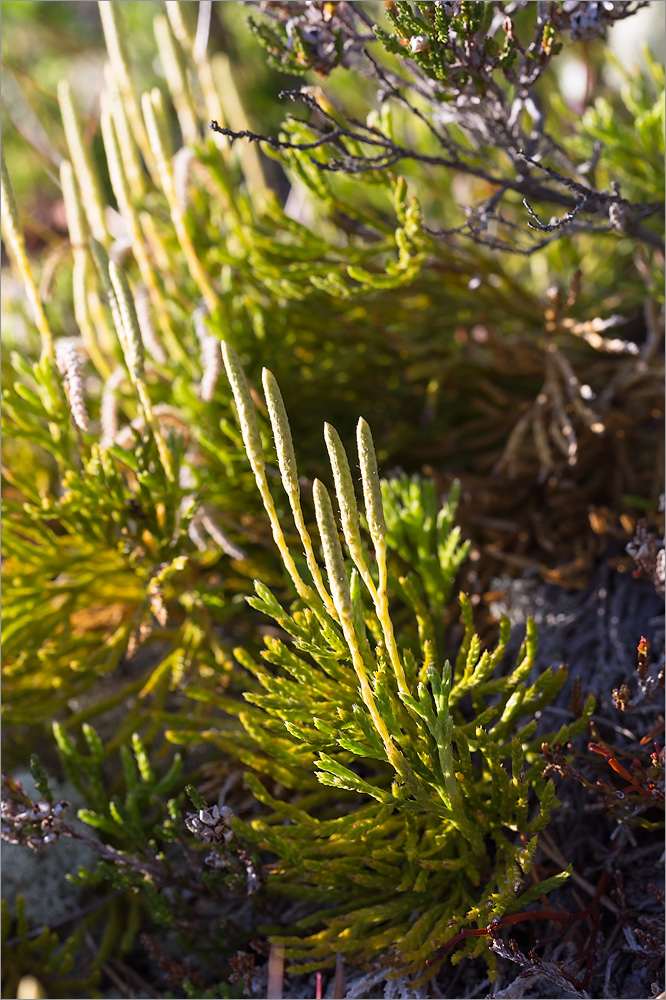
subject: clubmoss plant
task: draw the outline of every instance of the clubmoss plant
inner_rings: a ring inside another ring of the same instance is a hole
[[[603,545],[589,524],[656,504],[663,397],[663,259],[659,215],[663,192],[663,69],[651,60],[617,92],[603,80],[603,30],[641,4],[598,5],[585,47],[595,91],[582,118],[560,98],[552,61],[581,35],[577,18],[557,4],[387,4],[369,24],[368,4],[262,4],[260,36],[283,68],[320,74],[285,98],[302,109],[277,127],[276,76],[268,96],[247,88],[244,61],[268,73],[233,20],[242,5],[218,4],[230,53],[206,51],[210,6],[167,1],[153,28],[165,75],[158,82],[138,59],[130,20],[147,7],[102,0],[99,9],[108,52],[98,118],[84,120],[75,78],[57,87],[63,133],[53,146],[70,239],[24,231],[3,161],[2,237],[18,279],[3,302],[3,715],[12,766],[38,751],[78,776],[109,862],[89,883],[97,902],[107,879],[121,894],[91,931],[106,956],[135,934],[138,915],[158,929],[165,913],[140,871],[119,870],[118,853],[154,855],[150,840],[196,853],[202,823],[220,843],[232,831],[239,850],[206,875],[249,882],[249,845],[278,859],[265,864],[266,890],[314,904],[294,928],[264,910],[261,918],[301,968],[335,962],[335,955],[422,972],[438,944],[470,925],[480,928],[563,879],[522,888],[554,798],[538,753],[540,740],[564,743],[584,727],[590,704],[558,733],[535,732],[535,716],[562,687],[564,670],[534,675],[536,636],[531,623],[515,666],[504,664],[508,625],[502,622],[497,647],[483,648],[462,595],[463,642],[456,656],[454,586],[473,531],[484,583],[500,561],[579,584]],[[182,747],[185,782],[206,791],[189,826],[171,810],[161,778],[173,759],[171,744]],[[228,976],[228,943],[187,911],[186,948],[215,951],[208,987]],[[13,130],[7,130],[7,154],[21,212],[26,212]],[[258,801],[249,807],[236,779],[242,766]],[[483,939],[467,939],[454,960],[487,947]],[[61,757],[47,750],[55,718]],[[346,455],[356,432],[359,472]],[[215,803],[230,780],[229,804]],[[379,468],[406,470],[380,480]]]
[[[1,167],[1,184],[0,193],[2,225],[8,245],[20,274],[24,286],[26,297],[33,311],[34,320],[40,335],[43,355],[51,356],[53,352],[53,338],[32,274],[25,247],[25,242],[17,211],[11,184],[3,157],[0,161]]]
[[[233,821],[234,830],[280,858],[272,867],[272,885],[289,894],[327,904],[295,926],[302,936],[276,936],[294,959],[305,960],[302,971],[335,963],[335,953],[369,957],[389,950],[396,964],[420,971],[438,938],[469,922],[482,925],[528,903],[566,879],[567,872],[536,886],[528,883],[538,839],[556,802],[553,783],[541,780],[535,714],[557,694],[566,678],[565,668],[532,677],[538,637],[530,620],[516,668],[507,673],[503,668],[510,623],[503,619],[497,648],[483,651],[473,626],[470,600],[460,595],[465,636],[454,665],[443,657],[441,638],[442,608],[467,549],[453,523],[456,495],[433,518],[431,485],[403,477],[382,484],[369,425],[360,418],[357,439],[364,503],[363,524],[344,447],[333,427],[325,428],[346,554],[328,490],[316,479],[312,489],[319,545],[302,520],[299,481],[288,418],[274,375],[264,370],[263,383],[280,465],[281,480],[297,524],[309,577],[297,570],[297,556],[287,545],[265,474],[265,461],[254,403],[235,350],[225,342],[223,354],[246,451],[272,523],[274,536],[300,600],[288,613],[264,584],[256,581],[252,606],[272,618],[287,636],[266,638],[264,657],[272,669],[254,662],[243,649],[234,653],[265,690],[244,695],[253,708],[239,717],[266,757],[256,768],[294,789],[313,789],[302,800],[279,801],[253,774],[247,780],[255,795],[272,810],[269,817],[252,823]],[[313,771],[319,783],[355,795],[337,814],[302,776]],[[561,729],[557,740],[567,740],[586,726],[594,704],[589,700],[580,719]],[[484,946],[474,941],[465,952],[477,955]],[[406,554],[410,572],[399,569]],[[323,567],[315,554],[321,547]]]

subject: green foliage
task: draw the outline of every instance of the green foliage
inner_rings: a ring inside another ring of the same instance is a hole
[[[418,575],[427,595],[430,615],[433,621],[441,620],[448,606],[454,578],[469,551],[469,543],[461,543],[459,528],[452,525],[459,498],[459,484],[455,482],[447,503],[439,506],[434,481],[416,477],[401,476],[381,483],[388,547],[399,555],[405,567],[413,569]]]
[[[30,760],[30,764],[31,772],[36,788],[42,799],[52,805],[54,801],[54,797],[49,785],[48,776],[37,755],[33,754]]]
[[[51,462],[33,478],[27,468],[13,464],[4,477],[20,500],[4,496],[5,530],[3,540],[6,573],[3,633],[6,655],[4,710],[17,723],[49,725],[54,714],[76,703],[103,676],[116,670],[128,649],[167,643],[165,656],[103,700],[97,710],[109,709],[137,691],[142,694],[124,732],[130,734],[143,717],[141,705],[178,685],[200,656],[201,669],[223,671],[223,653],[211,633],[212,625],[235,613],[233,590],[249,586],[231,578],[229,601],[211,592],[206,580],[219,558],[213,547],[201,554],[187,533],[197,512],[196,491],[182,489],[167,474],[158,454],[155,435],[137,436],[129,449],[86,446],[83,455],[52,364],[46,359],[31,365],[14,353],[3,375],[13,386],[4,390],[3,424],[15,442],[26,441],[49,452]],[[170,466],[177,476],[184,460],[183,438],[169,435]],[[155,629],[153,613],[162,609]],[[43,690],[51,690],[50,700],[43,700]],[[190,507],[181,511],[184,499]]]
[[[391,947],[397,961],[418,970],[444,928],[477,919],[482,926],[523,902],[515,898],[532,863],[538,830],[545,828],[556,802],[553,783],[542,782],[535,714],[552,700],[566,679],[566,670],[546,671],[530,683],[536,652],[536,630],[530,621],[516,668],[501,674],[509,631],[509,620],[502,620],[498,647],[483,652],[473,627],[470,602],[460,595],[465,635],[454,668],[442,655],[437,633],[454,574],[466,551],[453,524],[455,496],[438,511],[433,485],[402,477],[380,484],[369,430],[361,420],[358,437],[366,523],[375,558],[371,571],[345,452],[332,427],[326,430],[345,543],[352,562],[346,566],[328,494],[319,480],[312,486],[326,574],[308,562],[309,580],[304,582],[281,535],[285,522],[273,526],[276,542],[302,602],[289,614],[260,581],[249,604],[275,621],[292,642],[267,636],[261,665],[238,650],[236,656],[259,682],[263,691],[244,695],[254,709],[239,716],[245,729],[264,754],[253,766],[296,791],[313,787],[300,774],[314,771],[319,784],[362,797],[362,803],[335,817],[323,797],[313,794],[314,807],[276,799],[253,774],[246,778],[256,797],[272,810],[270,817],[249,824],[236,820],[233,829],[281,859],[274,867],[273,886],[299,898],[324,900],[327,905],[295,926],[305,937],[277,937],[293,958],[308,958],[305,970],[334,961],[334,952],[367,957]],[[272,508],[249,390],[233,350],[225,344],[225,359],[246,448],[270,517]],[[288,421],[271,374],[263,375],[285,492],[298,511],[298,477]],[[396,554],[412,569],[409,577],[390,575],[387,557]],[[584,731],[593,708],[592,701],[566,735]],[[314,553],[315,544],[305,532],[301,538],[306,553]],[[400,610],[389,613],[389,592]],[[306,933],[320,921],[326,929]]]
[[[215,979],[208,968],[219,973],[243,939],[231,920],[221,919],[215,932],[201,934],[208,919],[205,904],[199,908],[189,905],[193,897],[210,906],[231,893],[245,895],[250,874],[259,887],[254,871],[254,859],[246,852],[242,841],[225,828],[227,836],[213,841],[214,865],[183,842],[182,797],[169,797],[181,789],[182,759],[168,750],[172,762],[156,766],[157,754],[135,732],[128,745],[121,745],[115,760],[109,756],[97,732],[88,724],[82,725],[82,739],[77,741],[60,724],[54,724],[55,739],[63,769],[88,805],[78,810],[78,819],[95,833],[90,835],[83,826],[64,823],[57,827],[57,833],[81,842],[97,856],[97,862],[81,868],[67,880],[94,890],[110,884],[116,892],[100,899],[90,920],[99,942],[92,969],[99,970],[111,956],[126,956],[137,947],[138,932],[163,927],[174,933],[187,970],[194,957],[204,965],[209,983]],[[39,954],[47,945],[57,950],[44,967],[46,973],[64,975],[71,971],[71,958],[81,942],[77,933],[60,952],[57,936],[46,929],[35,944],[30,944],[31,953]],[[20,905],[17,915],[19,930],[7,946],[11,967],[25,970],[24,916]],[[13,822],[18,809],[32,807],[21,787],[9,784],[18,803],[16,810],[3,810],[3,824]],[[19,815],[15,833],[21,839],[40,830],[27,827]],[[47,774],[36,756],[32,765],[43,786]]]
[[[182,771],[182,759],[176,754],[170,766],[159,779],[155,776],[140,736],[136,733],[132,734],[131,741],[132,751],[124,744],[119,750],[126,796],[110,795],[103,778],[104,746],[91,724],[84,723],[81,729],[88,753],[81,753],[63,726],[57,723],[53,726],[55,738],[64,772],[91,806],[79,811],[79,818],[89,825],[101,831],[114,842],[119,838],[125,850],[146,851],[151,845],[152,834],[159,832],[159,837],[169,839],[174,835],[168,831],[174,825],[171,816],[166,826],[154,826],[156,817],[165,806],[168,794],[179,788]]]
[[[205,130],[207,120],[248,133],[268,101],[247,102],[248,36],[231,33],[240,61],[195,52],[193,5],[170,3],[155,24],[165,91],[150,90],[153,50],[141,31],[146,5],[101,3],[110,60],[93,150],[74,88],[58,87],[64,130],[55,125],[69,241],[30,256],[4,163],[2,209],[4,242],[21,282],[3,304],[3,704],[9,760],[25,760],[54,731],[61,766],[86,801],[80,816],[98,835],[98,868],[78,876],[99,897],[108,881],[120,894],[91,921],[102,955],[128,954],[142,920],[167,927],[208,965],[210,990],[190,980],[188,995],[228,996],[228,948],[243,945],[244,931],[185,904],[191,893],[216,909],[229,892],[248,894],[257,851],[270,852],[268,891],[312,902],[312,911],[292,928],[267,927],[302,970],[333,963],[338,952],[361,963],[380,955],[418,973],[437,942],[468,923],[481,927],[561,884],[567,872],[520,892],[557,798],[539,755],[541,739],[565,743],[583,730],[593,706],[557,733],[536,735],[536,716],[565,683],[564,669],[534,675],[537,636],[531,622],[515,667],[504,664],[509,623],[501,622],[497,644],[484,650],[462,594],[463,643],[452,656],[453,588],[469,548],[453,518],[467,516],[456,481],[442,504],[441,474],[489,478],[521,507],[530,488],[549,498],[575,493],[575,520],[552,512],[533,529],[555,565],[563,555],[548,534],[563,522],[584,549],[590,509],[607,499],[595,471],[614,468],[613,498],[655,490],[655,422],[664,398],[654,321],[645,351],[628,339],[638,316],[654,317],[662,295],[658,253],[647,263],[642,244],[659,237],[652,213],[633,220],[639,228],[606,225],[606,201],[587,228],[570,227],[533,255],[520,190],[493,180],[507,153],[454,122],[444,130],[399,91],[378,100],[356,73],[339,82],[356,37],[336,5],[322,5],[317,36],[290,3],[250,26],[281,71],[331,74],[353,116],[322,94],[304,91],[306,117],[289,116],[261,160],[255,143],[241,147]],[[414,71],[435,111],[449,111],[460,94],[511,100],[520,58],[550,87],[549,64],[565,35],[548,18],[528,55],[533,10],[489,36],[490,4],[394,4],[368,44],[383,67]],[[554,113],[551,147],[578,164],[599,145],[598,182],[648,206],[663,197],[663,72],[652,63],[616,96],[603,87],[580,121],[550,89],[543,100]],[[184,786],[197,814],[208,811],[201,762],[226,775],[246,766],[259,813],[218,822],[215,866],[204,867],[185,835],[179,795]],[[28,940],[21,928],[11,977],[59,954],[52,936]],[[356,431],[364,502],[360,511],[345,445]],[[489,206],[498,188],[507,195],[502,220],[468,212],[462,201]],[[46,769],[32,756],[39,795],[52,803]],[[267,186],[276,178],[296,196],[287,203]],[[458,952],[455,961],[486,948],[479,937]],[[298,476],[290,423],[308,476]],[[232,389],[220,378],[222,342]],[[322,479],[334,485],[340,522]],[[44,982],[67,966],[57,957]]]
[[[607,98],[599,98],[584,114],[581,125],[582,138],[602,143],[604,154],[602,162],[607,177],[618,183],[629,199],[636,201],[651,197],[664,183],[664,167],[658,156],[664,151],[664,68],[653,59],[646,48],[644,55],[646,62],[646,72],[638,76],[622,71],[623,83],[620,89],[621,104],[612,108]]]
[[[227,1000],[245,995],[241,984],[236,984],[230,985],[226,982],[220,983],[204,991],[198,986],[188,979],[184,979],[182,983],[182,988],[186,996],[192,1000]],[[172,998],[176,995],[170,992],[163,993],[164,998]]]
[[[470,76],[467,70],[458,66],[455,70],[451,65],[457,63],[456,54],[450,42],[451,36],[469,45],[477,34],[487,32],[493,17],[492,6],[472,3],[448,4],[395,2],[387,4],[387,15],[395,32],[389,33],[376,26],[375,31],[389,53],[405,55],[430,77],[454,87],[466,84]],[[484,60],[478,63],[489,62],[492,67],[509,68],[517,55],[510,30],[504,29],[505,39],[502,46],[488,36],[484,40]],[[483,81],[480,76],[475,82],[480,85]]]
[[[79,929],[61,942],[57,933],[45,926],[37,936],[32,935],[26,916],[23,897],[18,896],[16,902],[16,913],[13,917],[4,899],[2,901],[2,998],[16,998],[19,981],[23,976],[30,975],[35,977],[47,991],[44,995],[49,997],[84,996],[95,998],[104,996],[98,989],[99,970],[93,962],[87,975],[80,975],[82,933]],[[73,976],[75,965],[78,969]]]

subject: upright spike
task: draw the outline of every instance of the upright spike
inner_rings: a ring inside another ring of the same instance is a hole
[[[265,475],[265,460],[255,408],[245,374],[237,354],[233,347],[228,342],[222,341],[222,354],[228,378],[235,400],[241,432],[250,464],[255,476]]]
[[[109,0],[99,0],[98,4],[109,57],[115,77],[135,139],[142,153],[144,160],[153,179],[157,184],[159,176],[156,164],[133,86],[129,66],[124,47],[120,25],[118,19],[117,4]]]
[[[165,338],[169,338],[171,334],[169,318],[155,274],[147,253],[145,243],[138,216],[134,204],[128,178],[125,173],[124,164],[121,155],[108,93],[104,92],[101,97],[101,128],[112,187],[122,216],[128,228],[133,253],[139,266],[142,279],[147,289],[158,319],[160,330]]]
[[[368,572],[363,553],[360,530],[360,523],[356,498],[348,459],[342,442],[336,430],[333,426],[325,422],[324,429],[324,435],[330,459],[340,511],[344,537],[351,556],[361,572]]]
[[[90,230],[96,239],[105,244],[108,238],[104,218],[104,211],[99,180],[90,151],[84,144],[68,81],[62,79],[58,85],[58,98],[66,137],[74,169],[81,191],[81,198]]]
[[[90,262],[87,252],[86,225],[72,166],[69,160],[63,159],[60,166],[60,179],[74,261],[73,275],[72,279],[74,308],[76,320],[89,356],[102,377],[107,378],[111,372],[109,366],[97,343],[89,312],[87,290]]]
[[[413,779],[413,775],[404,757],[396,747],[379,712],[368,681],[362,654],[359,648],[354,625],[354,615],[351,594],[336,524],[329,495],[325,487],[318,479],[313,482],[313,497],[315,505],[315,512],[322,545],[327,572],[335,606],[360,684],[363,699],[372,717],[375,727],[381,738],[388,758],[399,774],[406,778]]]
[[[385,561],[386,543],[386,529],[376,455],[371,430],[366,420],[360,417],[357,427],[357,442],[362,479],[367,522],[379,562],[381,553]]]
[[[114,290],[119,312],[122,322],[122,330],[118,331],[125,360],[132,381],[136,383],[143,379],[144,349],[139,325],[132,295],[125,273],[115,262],[111,261],[109,265],[109,275]]]
[[[146,190],[145,175],[136,143],[127,116],[125,105],[121,97],[111,63],[107,61],[104,72],[106,89],[121,157],[123,162],[124,172],[130,186],[136,197],[144,196]]]
[[[385,522],[382,497],[375,450],[370,428],[365,418],[360,418],[357,427],[357,441],[361,471],[367,523],[375,550],[379,577],[376,608],[382,627],[390,660],[395,674],[401,696],[410,695],[402,663],[400,659],[389,610],[387,590],[388,576],[386,556],[387,551]]]
[[[318,479],[313,482],[313,496],[315,507],[315,513],[323,550],[327,573],[336,610],[344,628],[353,631],[353,607],[341,545],[329,495],[325,487]]]
[[[159,14],[154,20],[153,25],[159,53],[166,78],[176,111],[184,143],[191,144],[198,142],[200,136],[197,118],[179,52],[176,45],[168,19]]]
[[[141,104],[152,151],[159,170],[160,184],[167,200],[171,217],[177,237],[187,261],[190,273],[196,282],[205,300],[210,313],[215,312],[219,304],[219,300],[210,280],[198,257],[186,227],[184,215],[178,199],[174,181],[173,170],[164,143],[164,138],[160,124],[164,116],[160,91],[155,87],[151,92],[143,94]]]
[[[273,432],[282,480],[303,546],[308,566],[317,590],[329,614],[334,614],[333,604],[324,583],[314,552],[310,535],[308,531],[302,511],[297,467],[287,412],[275,376],[265,368],[262,374],[263,385]]]
[[[32,309],[35,323],[41,337],[42,356],[53,357],[53,337],[41,303],[31,270],[25,247],[25,243],[17,212],[16,205],[4,158],[0,157],[1,171],[0,202],[2,226],[9,250],[14,258],[20,274],[28,301]]]
[[[264,368],[262,374],[262,381],[275,441],[279,467],[285,489],[289,497],[295,496],[300,497],[297,466],[289,422],[286,410],[280,390],[274,375],[268,369]]]
[[[55,344],[55,357],[58,370],[63,380],[70,408],[75,424],[82,430],[87,430],[89,426],[89,419],[85,404],[84,384],[82,369],[82,343],[76,338],[67,338],[58,339]]]
[[[243,442],[267,513],[269,518],[274,539],[284,564],[300,597],[311,605],[316,613],[320,613],[318,597],[312,589],[304,582],[297,569],[286,542],[277,514],[266,476],[264,455],[256,412],[245,375],[235,350],[229,343],[222,341],[222,354],[228,379],[234,396]]]

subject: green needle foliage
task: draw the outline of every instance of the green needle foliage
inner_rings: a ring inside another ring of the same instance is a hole
[[[432,949],[432,941],[465,922],[485,926],[491,918],[522,907],[565,880],[568,873],[520,893],[534,857],[538,831],[545,828],[556,801],[553,783],[542,781],[535,714],[553,699],[567,678],[564,667],[532,678],[537,645],[536,629],[530,620],[515,669],[502,670],[510,623],[503,619],[496,649],[483,651],[474,630],[470,600],[460,595],[465,636],[454,666],[442,655],[442,622],[453,580],[467,550],[452,522],[457,502],[455,492],[438,512],[432,484],[404,477],[381,483],[369,425],[361,418],[356,431],[364,501],[363,516],[358,509],[347,453],[333,427],[325,427],[340,521],[339,525],[326,487],[315,479],[313,493],[319,544],[302,524],[299,531],[306,562],[302,566],[283,538],[284,522],[275,519],[256,413],[248,385],[234,348],[224,343],[223,354],[247,454],[273,527],[275,541],[301,601],[288,613],[263,583],[257,581],[250,605],[275,621],[286,638],[266,637],[262,663],[255,662],[240,648],[235,657],[259,682],[264,691],[244,695],[255,708],[239,716],[247,732],[266,755],[255,767],[295,791],[310,785],[302,776],[313,772],[319,783],[362,799],[336,816],[329,800],[315,794],[316,808],[274,798],[254,774],[246,778],[256,797],[271,809],[271,816],[251,824],[235,821],[234,830],[277,856],[272,884],[291,896],[322,901],[327,905],[294,926],[304,937],[277,937],[293,958],[307,958],[302,971],[334,963],[336,951],[352,957],[370,957],[388,950],[397,963],[419,971]],[[263,382],[284,488],[298,524],[302,499],[287,412],[273,375],[265,369]],[[590,699],[581,718],[558,732],[558,742],[584,730],[594,705]],[[399,631],[389,608],[389,594],[398,608]],[[466,952],[477,955],[486,945],[475,941]],[[325,930],[310,931],[320,921]]]
[[[126,957],[136,946],[138,934],[148,927],[161,927],[178,936],[179,946],[186,958],[184,972],[192,971],[189,962],[193,957],[219,971],[221,948],[243,943],[243,932],[232,919],[221,918],[214,929],[208,927],[210,905],[217,906],[232,894],[244,896],[260,887],[255,859],[216,813],[217,827],[200,822],[199,817],[209,812],[195,789],[188,789],[197,812],[187,814],[184,820],[211,852],[204,862],[203,853],[183,841],[183,759],[168,746],[159,752],[134,733],[114,754],[91,725],[85,723],[77,740],[56,722],[54,735],[62,770],[87,804],[77,811],[78,824],[69,820],[70,803],[54,798],[46,771],[35,754],[30,766],[41,801],[32,803],[20,784],[3,775],[3,838],[41,851],[65,836],[87,848],[86,862],[66,878],[75,885],[99,892],[86,923],[99,942],[86,981],[64,979],[52,989],[84,991],[98,982],[100,970],[111,957]],[[11,985],[20,972],[34,972],[43,983],[69,975],[81,943],[80,930],[60,946],[58,935],[46,929],[32,942],[21,902],[17,907],[16,928],[3,902],[3,956],[9,959],[3,970],[3,996],[11,996]]]
[[[56,932],[45,925],[38,936],[33,936],[25,912],[25,904],[23,898],[19,896],[16,901],[16,914],[12,915],[6,902],[2,899],[2,953],[3,957],[2,996],[7,998],[16,997],[20,981],[25,976],[34,976],[47,991],[40,996],[87,996],[92,999],[104,996],[98,989],[99,969],[93,967],[87,976],[75,970],[82,950],[83,936],[80,930],[74,932],[63,943]]]
[[[230,949],[248,944],[220,918],[211,932],[226,891],[250,895],[268,874],[265,891],[313,903],[308,916],[285,929],[272,914],[262,917],[301,971],[335,962],[377,960],[420,975],[433,947],[462,928],[526,906],[567,877],[528,885],[538,835],[557,802],[538,751],[583,732],[591,702],[557,733],[536,733],[536,716],[563,688],[565,668],[535,675],[536,634],[531,622],[515,665],[507,667],[508,622],[500,623],[498,644],[485,650],[474,630],[470,599],[459,596],[464,635],[456,657],[451,627],[457,616],[453,588],[468,551],[457,475],[475,498],[491,496],[489,537],[513,519],[544,571],[586,570],[599,550],[588,521],[598,506],[619,516],[632,498],[656,508],[663,374],[663,68],[650,59],[617,93],[599,85],[581,117],[559,95],[555,60],[583,38],[595,67],[604,56],[603,34],[631,5],[572,13],[559,4],[264,4],[251,37],[222,5],[232,54],[205,51],[205,7],[169,0],[153,20],[161,90],[148,78],[145,39],[135,46],[136,5],[101,0],[107,59],[97,130],[91,145],[72,80],[56,87],[62,125],[51,143],[28,116],[20,135],[34,134],[56,164],[69,238],[41,252],[26,238],[11,183],[23,205],[15,135],[2,162],[2,239],[16,279],[3,299],[3,716],[7,765],[23,763],[38,749],[45,763],[38,781],[48,804],[45,771],[60,766],[86,799],[82,817],[101,839],[99,868],[81,877],[97,894],[106,880],[120,893],[91,921],[102,956],[132,949],[139,923],[176,928],[185,954],[202,957],[211,974],[188,991],[226,996]],[[258,37],[275,65],[294,74],[313,72],[312,85],[285,95],[300,111],[287,115],[277,135],[255,133],[245,55]],[[237,815],[200,797],[205,764],[210,795],[246,767],[255,813]],[[7,932],[11,991],[30,960],[38,968],[19,913],[19,929]],[[70,983],[69,940],[59,969],[42,972]],[[179,793],[187,786],[197,814],[181,816]],[[191,890],[202,904],[196,916],[177,905]],[[10,111],[28,102],[13,74]],[[457,951],[454,961],[485,948],[482,937]],[[345,449],[355,434],[360,481]],[[191,855],[213,842],[206,870]],[[38,946],[56,967],[48,934]]]

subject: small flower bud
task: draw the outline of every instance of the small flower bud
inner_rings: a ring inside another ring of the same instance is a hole
[[[410,38],[409,43],[410,52],[413,54],[421,53],[429,48],[430,44],[428,36],[424,35],[415,35]]]

